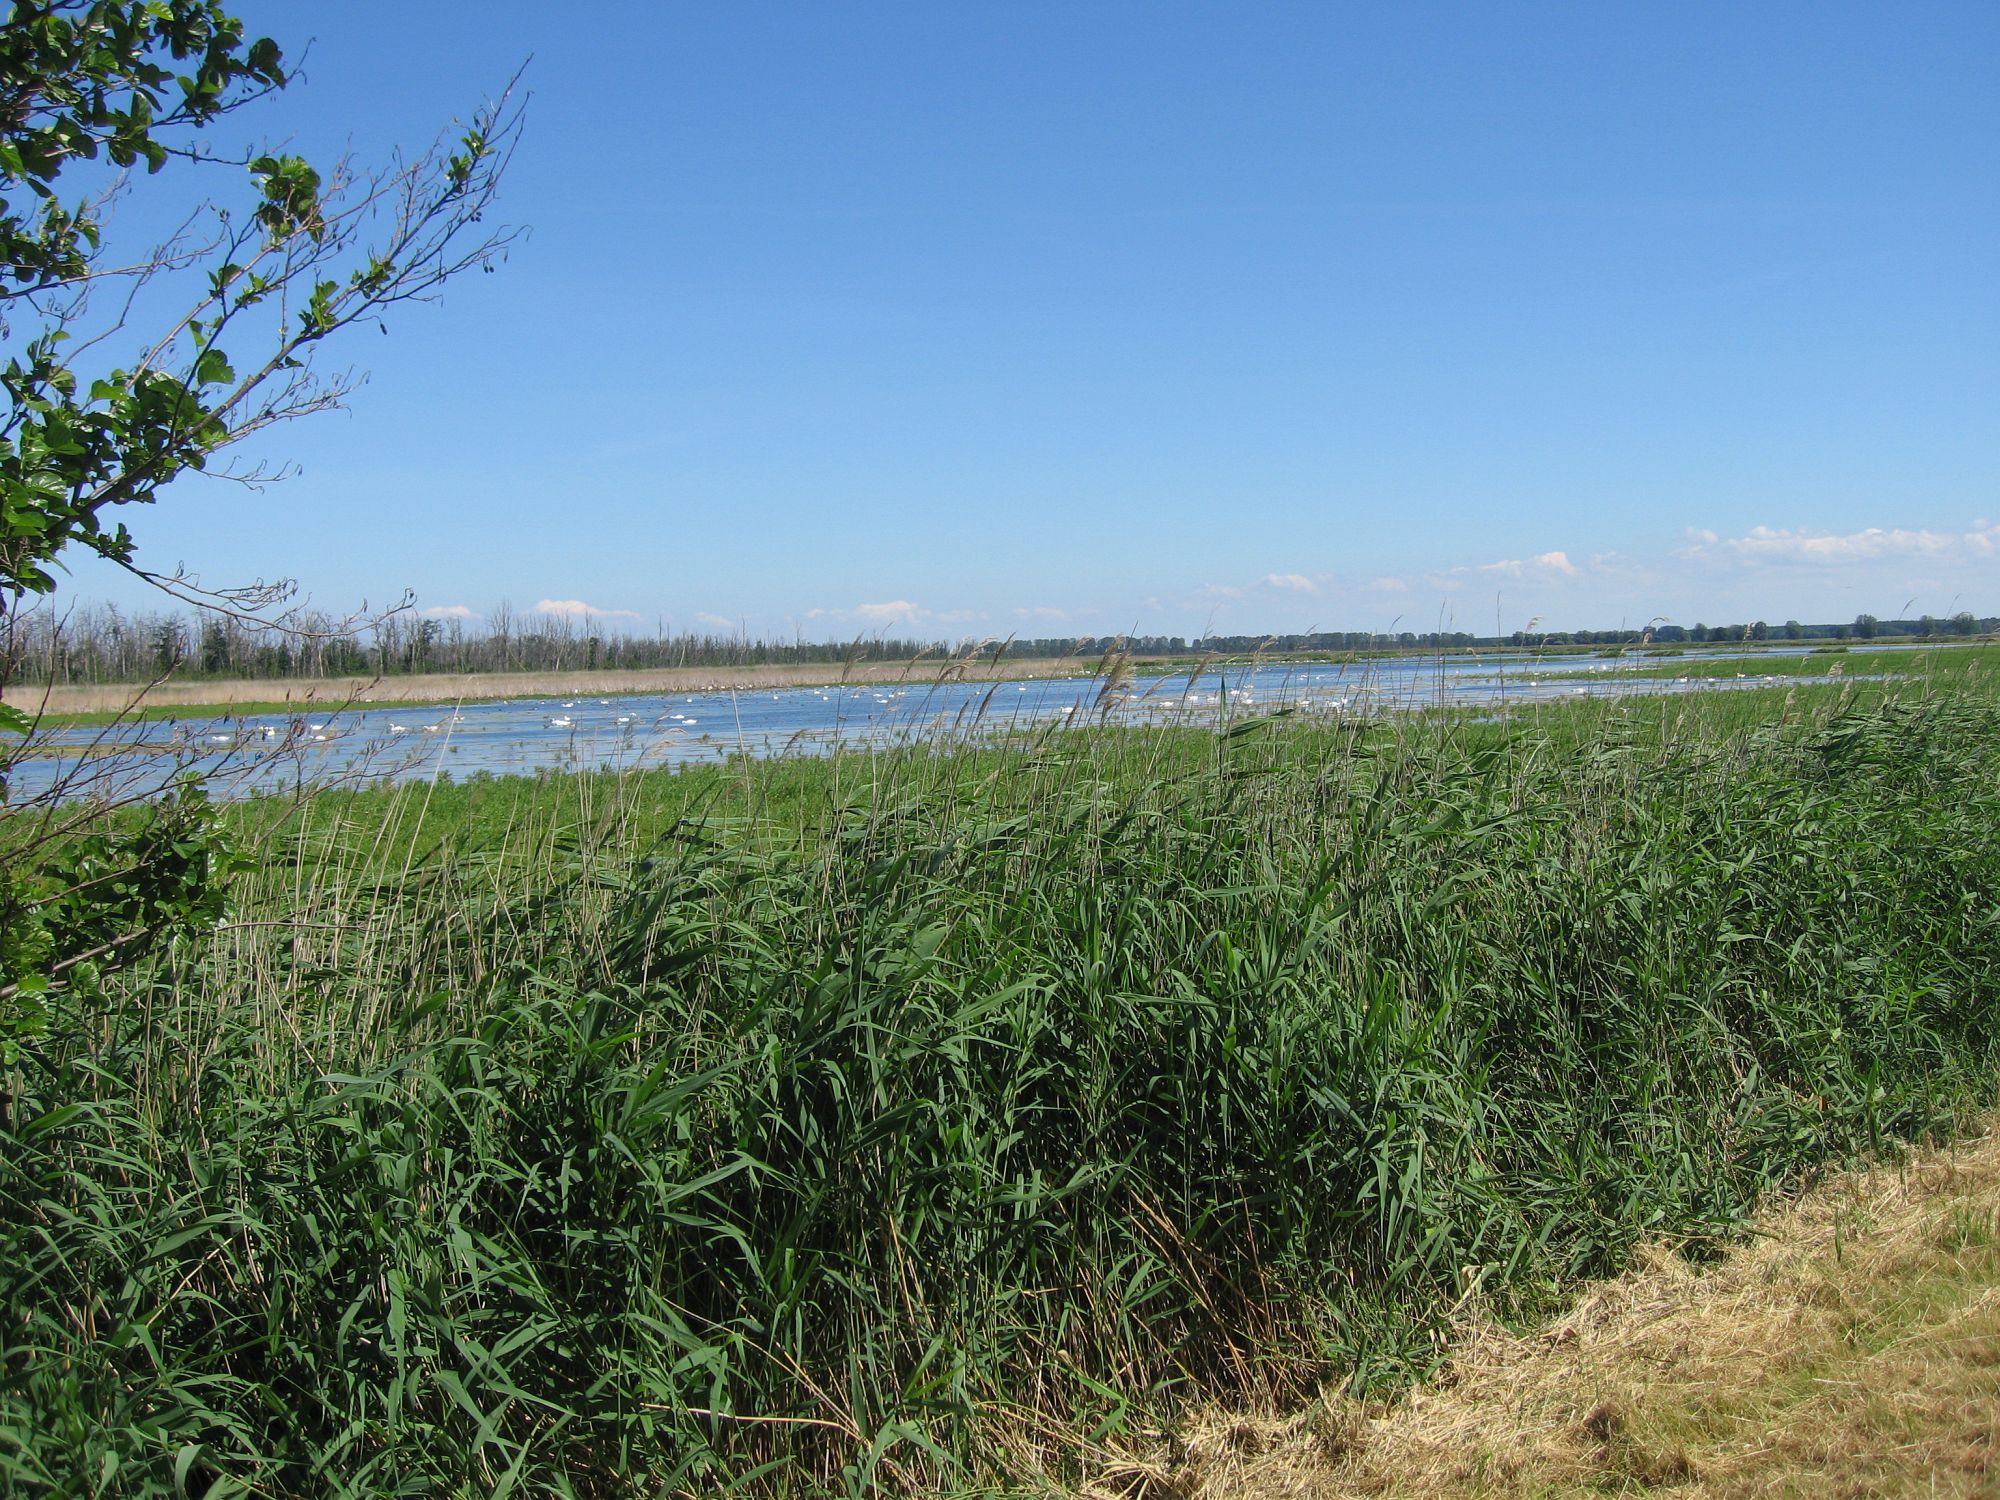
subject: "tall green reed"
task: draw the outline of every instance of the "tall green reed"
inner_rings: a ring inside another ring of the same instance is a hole
[[[1042,733],[1007,751],[895,751],[671,777],[566,777],[322,799],[268,828],[262,879],[211,946],[171,954],[65,1022],[4,1095],[0,1479],[24,1491],[544,1492],[928,1490],[1074,1473],[1102,1445],[1200,1400],[1265,1400],[1333,1376],[1368,1385],[1421,1371],[1468,1295],[1519,1316],[1656,1232],[1697,1244],[1728,1234],[1760,1193],[1823,1160],[1943,1126],[1992,1091],[2000,836],[1995,705],[1972,695],[1575,710],[1532,722],[1243,720],[1227,731]]]

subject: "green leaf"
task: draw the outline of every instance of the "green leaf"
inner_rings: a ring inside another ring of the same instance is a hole
[[[200,386],[232,383],[236,377],[232,366],[221,350],[212,347],[203,351],[196,363],[193,378],[193,385]]]
[[[205,1447],[198,1443],[183,1444],[176,1456],[173,1477],[175,1493],[180,1496],[187,1496],[189,1492],[187,1485],[188,1477],[193,1467],[200,1459]]]

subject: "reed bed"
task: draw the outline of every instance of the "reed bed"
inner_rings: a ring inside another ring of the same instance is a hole
[[[1991,1096],[2000,1049],[2000,705],[1964,682],[1947,691],[1741,693],[1472,721],[1448,714],[1338,724],[1266,718],[1226,730],[1050,731],[1003,750],[872,753],[664,774],[407,787],[237,811],[255,866],[218,931],[72,999],[0,1093],[0,1484],[22,1493],[846,1494],[1037,1489],[1078,1482],[1207,1402],[1276,1404],[1331,1379],[1374,1391],[1430,1368],[1460,1307],[1523,1319],[1661,1234],[1696,1256],[1728,1239],[1768,1188],[1830,1159],[1946,1129]]]

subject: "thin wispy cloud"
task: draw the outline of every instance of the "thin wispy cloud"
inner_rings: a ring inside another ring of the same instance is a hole
[[[964,623],[976,618],[976,611],[969,608],[935,610],[908,599],[896,599],[887,601],[867,602],[845,607],[816,607],[806,612],[806,619],[881,628],[898,625],[909,626]]]
[[[862,620],[883,623],[900,620],[917,620],[928,616],[928,611],[909,600],[894,600],[885,602],[865,603],[854,606],[852,613]]]
[[[1638,619],[1840,617],[1864,606],[1886,616],[1913,595],[1921,606],[1943,614],[1990,595],[2000,553],[2000,521],[1983,516],[1960,526],[1875,525],[1851,530],[1749,526],[1727,531],[1695,524],[1678,535],[1592,547],[1580,536],[1571,545],[1457,560],[1404,558],[1379,572],[1259,575],[1245,584],[1209,583],[1175,601],[1175,608],[1209,610],[1209,629],[1315,629],[1331,614],[1335,628],[1387,626],[1390,617],[1422,605],[1483,596],[1512,619],[1532,614],[1561,622],[1560,628],[1597,628]]]
[[[995,601],[984,607],[924,601],[921,590],[812,608],[792,616],[794,626],[823,639],[882,637],[961,638],[982,630],[1044,636],[1082,633],[1110,618],[1140,631],[1199,626],[1224,632],[1384,626],[1392,616],[1478,596],[1487,614],[1504,607],[1509,621],[1533,613],[1572,629],[1649,616],[1776,618],[1871,608],[1886,615],[1913,594],[1951,608],[1983,591],[2000,551],[2000,520],[1983,518],[1956,525],[1881,524],[1844,529],[1742,524],[1732,528],[1694,524],[1682,533],[1635,540],[1579,534],[1567,537],[1525,535],[1506,553],[1383,556],[1352,571],[1273,571],[1222,577],[1133,603],[1080,606],[1028,595],[1028,602]],[[641,617],[582,599],[544,599],[534,612],[611,624]],[[692,628],[729,636],[760,631],[759,621],[709,610],[687,614]],[[449,604],[426,611],[434,619],[468,619],[473,611]],[[1832,604],[1815,602],[1815,592],[1831,589]]]
[[[475,618],[477,612],[470,607],[462,604],[428,606],[420,611],[422,617],[434,619],[465,620]]]
[[[1571,578],[1578,577],[1581,571],[1564,550],[1552,550],[1527,558],[1505,558],[1486,563],[1455,566],[1434,577],[1435,582],[1456,578],[1461,580],[1471,575],[1484,574],[1507,578],[1520,579],[1538,575],[1558,575]]]
[[[628,619],[637,620],[645,618],[636,611],[600,607],[578,599],[561,600],[544,598],[533,606],[533,613],[576,619]]]
[[[1691,533],[1684,555],[1699,559],[1720,557],[1753,562],[1771,562],[1821,566],[1835,566],[1888,558],[1992,557],[2000,547],[2000,528],[1979,522],[1970,530],[1961,532],[1899,527],[1870,527],[1848,533],[1757,526],[1740,536],[1725,539],[1708,530]]]

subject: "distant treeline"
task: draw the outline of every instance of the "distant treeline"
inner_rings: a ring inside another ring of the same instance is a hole
[[[1142,657],[1497,648],[1600,647],[1790,641],[1963,638],[2000,631],[2000,619],[1961,612],[1947,618],[1881,619],[1866,613],[1847,623],[1703,624],[1482,636],[1462,632],[1323,632],[1265,635],[1042,637],[987,641],[873,637],[848,642],[763,639],[705,633],[639,634],[569,617],[497,610],[476,630],[466,620],[429,618],[403,611],[358,627],[329,615],[293,614],[282,628],[218,615],[130,612],[99,604],[61,615],[40,611],[5,617],[0,679],[57,685],[131,682],[160,677],[267,680],[430,673],[558,672],[835,663],[872,660],[1094,657],[1118,649]]]
[[[128,612],[107,605],[81,608],[61,616],[35,611],[6,621],[6,676],[20,682],[71,684],[136,682],[158,677],[265,680],[434,673],[561,672],[896,660],[950,649],[938,642],[874,637],[855,643],[756,640],[705,633],[640,634],[604,630],[561,616],[532,615],[519,619],[499,610],[478,630],[462,620],[427,618],[406,611],[380,618],[359,629],[332,616],[295,613],[281,628],[222,616]]]
[[[1629,628],[1546,632],[1518,630],[1509,635],[1475,635],[1464,632],[1339,632],[1254,636],[1209,636],[1188,644],[1175,638],[1160,645],[1160,654],[1216,652],[1238,654],[1262,651],[1289,653],[1394,649],[1471,649],[1757,643],[1791,641],[1968,638],[2000,630],[2000,617],[1977,617],[1966,611],[1944,618],[1927,614],[1915,619],[1882,619],[1864,613],[1851,622],[1807,624],[1794,619],[1775,626],[1761,619],[1747,624],[1658,624],[1642,629]],[[1136,655],[1154,654],[1153,638],[1132,638],[1130,644]],[[1103,650],[1110,642],[1100,639],[1093,648]],[[1041,643],[1016,642],[1016,650]]]

